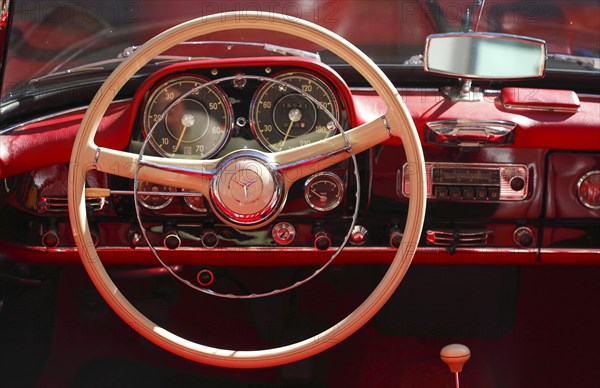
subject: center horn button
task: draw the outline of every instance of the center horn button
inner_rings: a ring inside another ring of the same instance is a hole
[[[225,219],[242,226],[256,225],[264,221],[276,211],[281,203],[283,190],[280,175],[272,169],[268,162],[249,152],[243,152],[225,161],[219,168],[219,172],[212,181],[210,193],[215,208]]]

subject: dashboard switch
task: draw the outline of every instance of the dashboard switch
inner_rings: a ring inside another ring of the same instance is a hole
[[[47,248],[54,248],[58,246],[60,242],[56,228],[52,227],[51,227],[46,231],[42,234],[41,241],[43,246]]]
[[[450,187],[449,190],[449,196],[451,200],[458,200],[462,199],[462,192],[460,188],[456,187]]]
[[[353,229],[352,230],[350,237],[351,242],[355,245],[361,245],[365,243],[367,239],[368,235],[368,230],[363,226],[359,225],[355,225]]]
[[[201,240],[202,244],[205,248],[213,248],[217,246],[219,242],[218,236],[217,235],[215,231],[211,229],[206,229],[202,232],[201,236]]]
[[[164,247],[171,250],[174,250],[180,247],[181,244],[181,240],[176,229],[172,228],[168,228],[170,229],[166,229],[166,233],[164,234],[163,243]]]
[[[462,190],[462,198],[466,200],[470,200],[475,199],[475,189],[472,187],[463,187]]]
[[[440,186],[436,186],[434,189],[435,198],[438,199],[447,199],[448,197],[448,190],[446,187]]]
[[[293,225],[287,222],[279,222],[273,226],[271,233],[273,239],[277,244],[282,245],[288,245],[292,243],[296,235],[296,230]]]
[[[207,269],[201,269],[197,274],[196,279],[198,283],[201,287],[208,287],[214,282],[215,278],[214,274],[211,270]]]
[[[399,248],[400,245],[402,240],[403,234],[398,228],[391,228],[389,234],[389,243],[392,248]]]
[[[487,189],[485,188],[476,188],[475,191],[475,196],[477,200],[483,200],[487,199]]]
[[[319,250],[328,250],[331,245],[331,241],[329,237],[326,232],[320,231],[316,233],[315,232],[314,243],[314,247]]]
[[[516,245],[522,248],[528,248],[532,246],[534,242],[534,237],[532,232],[530,228],[526,227],[519,227],[514,231],[513,236],[514,241]]]
[[[492,200],[496,201],[500,199],[500,189],[497,187],[491,187],[489,188],[488,189],[488,195],[490,200]]]
[[[133,249],[137,247],[141,241],[142,240],[142,236],[140,232],[134,229],[130,229],[128,236],[129,243],[131,248]]]

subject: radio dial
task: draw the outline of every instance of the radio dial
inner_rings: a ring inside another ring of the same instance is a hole
[[[521,191],[525,186],[525,182],[523,178],[518,176],[517,176],[510,178],[510,186],[513,191]]]

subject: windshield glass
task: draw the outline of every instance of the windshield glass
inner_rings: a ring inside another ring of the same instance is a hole
[[[284,1],[132,1],[14,1],[2,88],[2,101],[6,102],[31,86],[29,80],[101,61],[108,61],[114,67],[127,48],[140,45],[162,31],[183,21],[219,12],[251,10],[287,14],[291,20],[300,18],[317,23],[341,35],[359,47],[380,65],[419,65],[418,55],[422,53],[426,36],[433,33],[475,30],[529,36],[545,40],[548,45],[548,52],[573,56],[599,57],[600,3],[596,0],[564,1],[523,1],[505,0],[462,2],[441,0],[405,1],[388,0]],[[164,54],[200,57],[225,57],[247,55],[281,55],[281,52],[267,51],[260,45],[242,45],[234,42],[270,43],[315,52],[322,51],[317,45],[298,38],[260,30],[244,31],[236,30],[200,37],[203,42],[216,41],[226,43],[177,46]],[[321,52],[321,60],[331,64],[338,59]],[[592,66],[588,70],[599,71]]]

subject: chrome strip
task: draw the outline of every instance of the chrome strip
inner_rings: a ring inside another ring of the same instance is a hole
[[[309,253],[320,253],[327,254],[338,248],[333,246],[327,250],[321,251],[311,247],[246,247],[242,246],[234,247],[220,248],[188,247],[182,246],[175,250],[171,250],[163,247],[154,247],[158,251],[175,253],[179,252],[206,251],[217,251],[224,254],[231,253],[240,254],[240,250],[251,252],[279,252],[288,253],[292,252]],[[528,248],[524,249],[515,247],[511,248],[505,247],[457,247],[455,254],[468,253],[521,254],[539,253],[537,248]],[[346,247],[344,251],[363,254],[388,254],[397,250],[396,248],[389,247],[355,247]],[[147,246],[139,246],[135,248],[131,248],[128,246],[102,246],[96,248],[98,252],[152,252]],[[70,247],[48,248],[40,246],[17,246],[21,249],[52,253],[78,253],[77,247]],[[443,247],[417,247],[417,253],[424,254],[438,254],[442,253],[447,254],[447,249]],[[561,253],[582,253],[591,254],[596,253],[600,254],[600,250],[584,249],[555,249]],[[542,252],[551,253],[560,253],[558,252],[547,252],[554,249],[542,249]]]
[[[350,153],[352,150],[351,145],[347,145],[343,147],[324,154],[317,155],[311,158],[298,161],[278,166],[275,170],[282,173],[286,171],[294,168],[298,168],[303,166],[317,163],[320,161],[328,159],[339,154],[346,153]]]
[[[87,105],[78,107],[58,112],[42,116],[25,122],[13,125],[7,128],[0,130],[0,136],[19,128],[21,128],[28,125],[37,123],[45,120],[54,118],[59,116],[64,115],[70,114],[82,110],[86,110],[90,107]],[[114,104],[126,102],[130,102],[133,100],[130,98],[113,101],[107,110]]]
[[[562,107],[535,105],[520,105],[508,104],[503,101],[504,108],[511,110],[523,110],[542,111],[546,111],[564,113],[575,113],[580,111],[581,109],[580,107],[572,108],[566,107]]]
[[[574,248],[541,248],[540,251],[541,254],[583,254],[598,255],[598,259],[600,263],[600,249],[586,248],[582,249]]]
[[[142,167],[146,167],[153,168],[170,172],[178,173],[192,176],[204,178],[210,180],[216,175],[216,171],[212,170],[207,170],[203,171],[196,169],[190,168],[165,165],[144,160],[138,160],[138,166]]]

